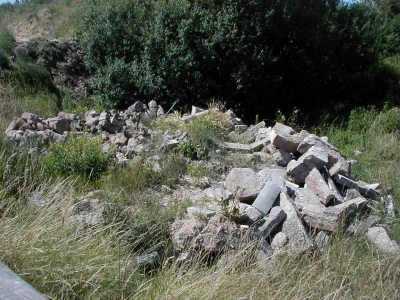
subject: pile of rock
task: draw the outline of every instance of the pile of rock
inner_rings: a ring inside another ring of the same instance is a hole
[[[344,231],[350,234],[364,234],[385,252],[400,254],[400,247],[390,239],[387,231],[379,225],[380,218],[370,214],[369,201],[380,200],[379,184],[368,184],[351,178],[351,163],[343,158],[338,150],[329,143],[326,137],[321,138],[304,131],[297,133],[291,128],[279,123],[272,128],[265,128],[262,122],[242,134],[255,136],[255,142],[250,144],[219,143],[224,149],[235,152],[260,150],[270,152],[277,165],[256,172],[249,168],[234,168],[229,173],[221,186],[213,186],[203,191],[206,196],[220,202],[222,206],[229,203],[230,220],[222,218],[223,210],[210,211],[200,207],[188,209],[189,218],[174,222],[171,228],[171,240],[175,250],[180,253],[178,260],[189,261],[197,254],[208,256],[222,255],[231,249],[240,249],[243,242],[250,243],[261,240],[262,250],[269,257],[273,251],[280,252],[302,253],[314,247],[322,247],[328,241],[330,232]],[[362,213],[364,218],[356,224],[352,222]],[[254,147],[257,142],[262,146]]]

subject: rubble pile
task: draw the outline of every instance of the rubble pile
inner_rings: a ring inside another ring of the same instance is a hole
[[[258,257],[263,259],[277,253],[290,253],[301,254],[316,248],[322,248],[328,242],[330,233],[340,231],[349,234],[363,234],[385,252],[400,255],[400,248],[389,236],[379,217],[371,214],[370,203],[374,201],[383,201],[388,209],[388,214],[394,214],[393,196],[382,197],[378,184],[369,184],[351,177],[351,161],[346,160],[334,146],[330,144],[327,137],[319,137],[304,130],[298,133],[290,127],[280,123],[268,128],[263,122],[248,128],[232,111],[227,111],[236,133],[241,132],[238,139],[248,143],[236,143],[220,142],[218,151],[231,155],[247,153],[268,155],[274,164],[256,172],[250,168],[234,168],[224,175],[222,182],[202,186],[204,197],[212,202],[213,209],[197,206],[187,208],[187,219],[177,220],[171,225],[170,238],[178,263],[189,263],[197,257],[222,257],[233,250],[245,248],[250,244],[257,244]],[[6,131],[7,136],[21,144],[29,138],[35,137],[45,143],[50,140],[57,142],[65,141],[70,131],[85,132],[102,137],[104,152],[113,144],[118,146],[117,157],[120,162],[146,152],[154,133],[140,122],[147,117],[166,117],[162,108],[153,100],[147,105],[138,101],[124,112],[112,111],[101,112],[89,111],[81,118],[76,115],[62,112],[57,117],[44,120],[34,114],[24,113],[21,118],[14,118]],[[162,153],[188,139],[188,133],[168,130],[163,134]],[[162,247],[140,257],[140,265],[153,265],[166,256]],[[184,123],[209,112],[193,106],[192,113],[181,118]],[[80,213],[89,225],[97,222],[98,216],[87,221],[88,212]]]

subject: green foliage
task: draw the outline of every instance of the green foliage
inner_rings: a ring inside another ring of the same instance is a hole
[[[0,50],[0,71],[5,70],[9,70],[11,67],[10,60],[6,52],[1,49]]]
[[[51,78],[50,74],[46,68],[42,66],[36,64],[32,62],[28,62],[20,61],[17,68],[13,71],[12,76],[11,82],[21,90],[25,93],[35,93],[43,90],[53,90],[54,88]]]
[[[78,175],[83,177],[86,180],[90,180],[98,178],[103,173],[107,171],[108,167],[112,164],[113,158],[112,151],[107,153],[102,152],[102,141],[98,138],[93,138],[86,134],[79,136],[73,133],[71,133],[65,143],[54,143],[50,144],[45,163],[48,170],[54,174],[64,176]]]
[[[12,55],[14,47],[15,41],[15,40],[14,36],[10,30],[6,29],[0,29],[0,51],[3,50],[6,54],[11,55]]]
[[[223,98],[229,107],[237,107],[248,117],[258,114],[262,117],[280,108],[285,115],[289,114],[295,101],[303,112],[336,104],[340,100],[344,107],[352,107],[361,103],[376,101],[384,96],[385,90],[382,86],[399,74],[389,73],[381,79],[375,67],[378,61],[384,19],[375,6],[364,3],[348,5],[335,1],[316,0],[305,2],[291,1],[237,0],[223,1],[165,1],[144,2],[140,0],[112,2],[101,0],[95,2],[87,0],[82,12],[79,36],[87,55],[89,68],[94,76],[92,83],[95,92],[102,96],[106,104],[124,107],[134,99],[155,99],[162,104],[171,105],[176,99],[180,99],[180,105],[194,104],[203,105],[212,97]]]
[[[204,145],[200,144],[195,144],[189,141],[185,141],[187,142],[180,143],[175,149],[174,147],[174,151],[192,159],[202,159],[206,157],[207,155],[207,151]]]

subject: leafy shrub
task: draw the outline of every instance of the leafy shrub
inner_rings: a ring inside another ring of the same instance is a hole
[[[93,138],[86,134],[79,136],[73,133],[72,132],[65,143],[52,143],[49,148],[46,158],[46,165],[49,170],[57,175],[66,176],[77,175],[81,176],[85,179],[89,180],[98,178],[101,174],[105,172],[112,163],[113,159],[113,155],[111,152],[107,153],[102,152],[102,141],[98,138]]]
[[[37,92],[44,90],[54,90],[54,86],[50,74],[46,68],[31,62],[27,62],[21,61],[18,66],[13,72],[12,77],[12,82],[18,86],[22,89],[26,91]]]
[[[206,157],[207,155],[207,151],[204,145],[199,144],[195,144],[189,141],[181,143],[175,148],[174,147],[174,151],[192,159],[202,159]]]
[[[4,69],[9,70],[11,66],[10,64],[10,60],[6,52],[1,49],[0,50],[0,70]]]
[[[11,55],[13,52],[15,40],[14,36],[10,30],[6,29],[0,29],[0,50],[3,50],[6,54]]]

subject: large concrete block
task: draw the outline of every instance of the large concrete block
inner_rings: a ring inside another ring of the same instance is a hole
[[[282,149],[278,149],[272,144],[266,145],[269,152],[272,156],[275,162],[278,166],[286,167],[291,160],[292,160],[292,156],[291,155],[288,151]]]
[[[315,201],[300,201],[296,199],[295,204],[301,216],[307,224],[311,227],[333,232],[338,230],[342,230],[347,223],[348,225],[349,217],[359,212],[362,207],[366,204],[367,200],[364,198],[358,198],[351,200],[335,206],[326,207],[320,203],[315,203]]]
[[[250,127],[247,131],[242,134],[241,134],[240,138],[245,141],[247,141],[255,138],[258,133],[259,129],[264,128],[265,128],[265,122],[263,121],[254,126]]]
[[[323,167],[328,163],[328,157],[324,150],[320,148],[316,147],[311,147],[308,151],[303,154],[297,161],[295,160],[290,161],[287,167],[287,171],[290,176],[294,179],[296,183],[300,184],[304,183],[306,178],[313,168],[319,170]]]
[[[369,228],[366,234],[366,237],[377,246],[380,250],[389,254],[400,255],[400,247],[395,241],[391,240],[387,232],[384,228],[380,227],[371,227],[373,228]]]
[[[276,148],[285,150],[289,152],[294,152],[298,149],[297,148],[302,141],[302,138],[290,127],[280,123],[276,123],[271,132],[271,141],[272,143]]]
[[[312,242],[296,210],[294,203],[286,193],[280,193],[280,199],[279,206],[283,209],[286,214],[286,218],[283,223],[282,228],[282,233],[285,233],[289,240],[288,245],[295,253],[302,253],[312,248]]]
[[[341,155],[338,149],[337,149],[332,145],[325,139],[320,138],[314,134],[310,134],[298,145],[297,151],[303,154],[308,151],[312,147],[317,147],[322,149],[327,154],[328,158],[327,168],[328,168],[331,175],[340,174],[344,175],[349,174],[350,170],[350,166],[348,162]]]
[[[376,190],[375,189],[375,185],[369,185],[363,182],[359,181],[357,182],[351,179],[346,177],[339,174],[338,174],[333,177],[336,182],[341,185],[358,190],[361,194],[367,197],[377,200],[380,198],[381,194]]]
[[[221,148],[227,150],[225,151],[229,151],[237,153],[248,153],[252,152],[251,147],[250,145],[246,144],[235,143],[225,142],[219,142],[218,145]]]
[[[262,180],[252,169],[248,168],[233,168],[229,173],[226,178],[225,183],[226,189],[234,195],[238,197],[240,201],[245,202],[252,202],[258,195],[262,188]]]
[[[310,188],[320,199],[321,203],[325,205],[326,207],[335,197],[335,195],[331,190],[319,171],[315,168],[314,168],[305,179],[305,183],[309,189]]]

